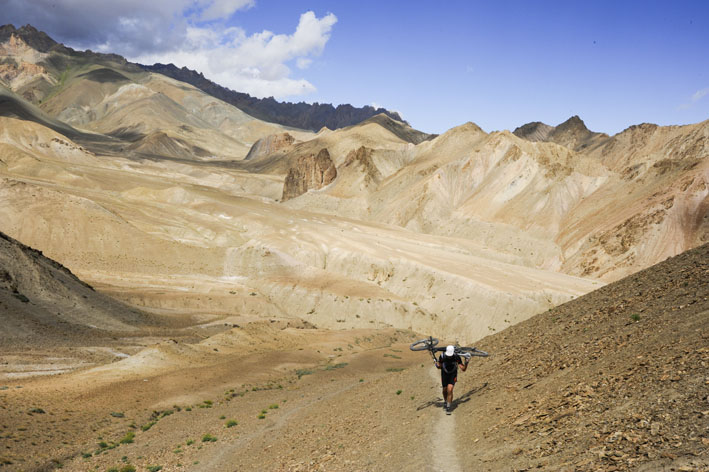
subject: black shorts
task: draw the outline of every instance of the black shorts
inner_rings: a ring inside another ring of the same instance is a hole
[[[445,387],[450,384],[454,386],[457,380],[457,370],[451,373],[446,373],[445,371],[441,370],[441,374],[442,386]]]

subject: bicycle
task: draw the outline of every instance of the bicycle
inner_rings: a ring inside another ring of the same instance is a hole
[[[430,336],[427,338],[416,341],[410,345],[410,350],[415,351],[421,351],[428,350],[435,362],[436,361],[435,352],[445,351],[446,347],[437,347],[439,340]],[[490,355],[486,352],[473,347],[467,347],[455,346],[454,354],[466,359],[466,365],[472,357],[487,357]]]

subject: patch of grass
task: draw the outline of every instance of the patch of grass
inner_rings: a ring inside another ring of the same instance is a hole
[[[387,368],[386,371],[389,372],[400,372],[405,370],[405,368]]]
[[[93,454],[89,452],[87,453],[83,453],[81,454],[82,458],[86,459],[92,457],[93,455]]]
[[[388,357],[396,359],[401,359],[401,357],[393,354],[386,353],[382,356],[384,357]]]
[[[226,422],[225,425],[228,428],[230,428],[239,424],[238,423],[236,420],[231,419]]]
[[[299,379],[304,376],[306,375],[310,375],[314,373],[312,370],[304,369],[297,369],[295,372]]]
[[[210,434],[204,434],[202,438],[202,442],[216,442],[217,440],[218,439],[214,436]]]
[[[150,422],[140,427],[143,432],[147,431],[153,427],[157,422],[158,421],[150,421]]]
[[[347,363],[339,363],[335,364],[327,365],[325,368],[325,370],[330,371],[328,370],[333,370],[341,368],[343,368],[349,364]]]
[[[189,412],[190,411],[192,411],[192,408],[190,407],[186,407],[185,410]]]
[[[46,412],[41,408],[33,408],[29,410],[29,413],[38,414],[45,414]]]
[[[256,417],[259,419],[265,419],[266,417],[265,413],[261,413]]]
[[[102,449],[105,449],[109,447],[108,443],[105,442],[105,441],[101,441],[98,443],[98,447]]]
[[[397,390],[396,393],[396,395],[400,395],[402,392],[402,390]]]
[[[364,380],[365,379],[361,378],[360,377],[359,382],[364,382]]]
[[[223,414],[219,419],[224,420],[226,418]]]
[[[126,465],[122,467],[119,472],[136,472],[136,468],[134,466],[130,465]]]
[[[636,313],[635,313],[630,316],[630,317],[632,321],[636,322],[640,321],[640,315]]]
[[[122,444],[129,444],[134,442],[135,434],[133,431],[130,431],[126,433],[124,437],[120,439],[119,443]]]
[[[147,466],[147,470],[150,472],[157,472],[161,470],[164,467],[157,465],[154,466]]]
[[[123,412],[112,412],[111,411],[110,416],[117,418],[124,418],[124,416],[125,416]]]
[[[186,445],[188,446],[194,444],[195,441],[191,439],[190,439],[186,441]]]
[[[274,409],[278,409],[279,407],[279,405],[277,404],[273,404],[268,407],[268,408],[273,410]]]
[[[111,467],[105,472],[119,472],[119,469],[116,467]]]

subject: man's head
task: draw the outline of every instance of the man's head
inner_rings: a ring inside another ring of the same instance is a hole
[[[455,347],[453,345],[449,345],[446,347],[445,354],[446,356],[451,357],[454,355],[455,351]]]

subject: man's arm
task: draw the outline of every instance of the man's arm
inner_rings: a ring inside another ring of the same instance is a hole
[[[461,370],[464,371],[466,371],[468,365],[467,362],[463,362],[462,359],[459,359],[459,365],[461,366]]]

